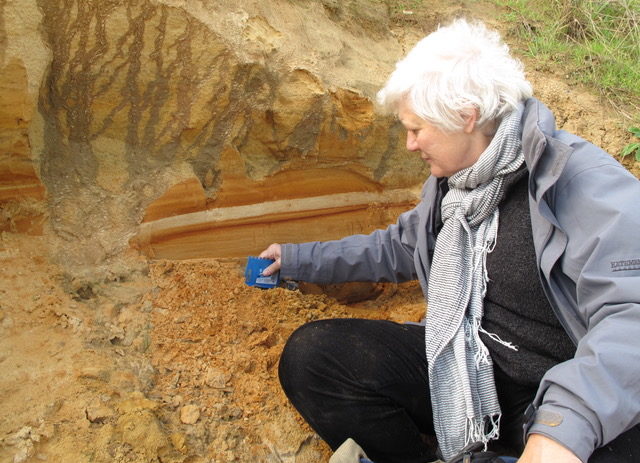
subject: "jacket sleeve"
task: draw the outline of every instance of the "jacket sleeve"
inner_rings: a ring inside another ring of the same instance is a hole
[[[569,448],[585,463],[595,449],[604,446],[622,433],[640,422],[640,241],[637,234],[640,229],[640,182],[619,165],[610,161],[589,166],[572,176],[555,195],[558,229],[566,235],[566,246],[563,256],[557,263],[561,271],[555,273],[556,303],[560,303],[565,325],[569,325],[578,341],[575,357],[550,369],[543,379],[536,398],[538,409],[532,427],[527,432],[545,434]]]
[[[353,235],[340,240],[321,242],[311,242],[300,244],[282,244],[282,261],[281,274],[282,278],[319,283],[338,283],[350,281],[386,281],[397,282],[408,281],[416,278],[416,270],[414,264],[414,253],[418,239],[418,229],[428,207],[424,197],[427,191],[435,189],[435,178],[431,177],[426,183],[423,192],[423,201],[413,209],[400,215],[396,223],[383,230],[377,230],[368,235]]]

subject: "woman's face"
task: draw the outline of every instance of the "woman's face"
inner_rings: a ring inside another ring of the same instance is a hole
[[[475,116],[470,116],[470,120],[467,125],[462,131],[452,132],[446,132],[429,123],[414,113],[407,102],[402,102],[399,107],[398,117],[407,131],[407,140],[406,145],[408,150],[414,152],[420,152],[421,158],[430,166],[431,174],[437,177],[448,177],[461,170],[474,164],[488,145],[491,139],[484,136],[475,126]]]

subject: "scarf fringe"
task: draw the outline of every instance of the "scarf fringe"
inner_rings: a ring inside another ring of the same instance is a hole
[[[478,330],[486,335],[494,341],[508,348],[517,352],[520,348],[516,345],[515,345],[508,341],[505,341],[498,336],[497,334],[488,332],[480,325],[479,324]]]
[[[487,451],[487,446],[489,441],[499,438],[499,432],[500,422],[502,414],[500,413],[493,415],[484,417],[480,421],[472,417],[467,419],[465,434],[465,446],[474,442],[480,442],[484,444],[484,451]]]
[[[473,338],[473,340],[477,348],[474,356],[474,360],[476,369],[480,369],[481,365],[490,365],[490,354],[488,349],[481,339],[479,335],[481,328],[481,320],[474,318],[471,324],[471,331]]]

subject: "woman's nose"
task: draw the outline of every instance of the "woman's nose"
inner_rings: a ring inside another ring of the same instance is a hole
[[[416,135],[414,134],[410,131],[408,131],[407,134],[406,146],[407,150],[414,152],[419,150],[417,139]]]

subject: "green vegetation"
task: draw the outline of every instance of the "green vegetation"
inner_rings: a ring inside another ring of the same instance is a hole
[[[536,0],[492,0],[507,9],[506,19],[516,25],[517,33],[526,47],[525,52],[539,60],[562,65],[571,79],[595,88],[620,109],[630,107],[633,114],[625,113],[629,119],[640,121],[640,0]]]
[[[623,158],[631,154],[635,153],[635,157],[636,161],[640,161],[640,141],[634,142],[628,144],[623,150],[621,154]],[[634,127],[628,130],[636,137],[640,139],[640,128]]]

